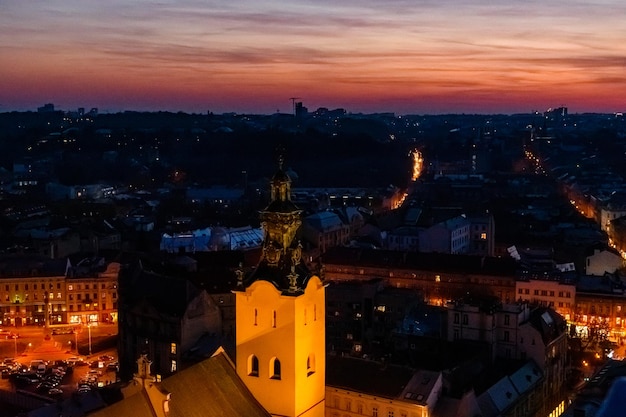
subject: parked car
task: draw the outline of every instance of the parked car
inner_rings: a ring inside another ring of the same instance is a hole
[[[79,366],[86,365],[86,363],[82,357],[71,357],[66,360],[67,365],[71,367],[75,366]]]
[[[38,383],[40,380],[36,373],[24,373],[22,374],[17,374],[14,379],[14,382],[18,385],[28,385]]]

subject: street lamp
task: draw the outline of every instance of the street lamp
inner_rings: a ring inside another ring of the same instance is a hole
[[[89,349],[89,356],[93,355],[92,354],[91,336],[91,323],[88,323],[87,325],[88,329],[88,333]]]

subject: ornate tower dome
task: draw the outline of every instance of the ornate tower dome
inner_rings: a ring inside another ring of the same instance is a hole
[[[261,224],[264,231],[263,254],[258,266],[246,284],[248,285],[259,279],[271,282],[281,291],[294,294],[301,292],[311,274],[302,260],[302,246],[295,238],[301,223],[301,216],[302,212],[291,200],[291,180],[289,176],[283,169],[283,158],[281,154],[278,161],[278,169],[271,180],[270,187],[271,202],[260,214]]]

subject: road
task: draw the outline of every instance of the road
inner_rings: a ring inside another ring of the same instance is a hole
[[[114,346],[104,350],[99,350],[100,342],[105,338],[109,339],[117,334],[117,325],[102,325],[88,328],[84,327],[73,334],[59,335],[52,335],[50,330],[42,327],[22,327],[10,330],[21,337],[14,339],[0,339],[0,358],[14,358],[23,365],[30,365],[31,360],[42,359],[52,363],[57,360],[66,360],[71,357],[81,356],[86,361],[97,360],[100,355],[108,355],[117,359],[118,355]],[[103,362],[104,368],[92,369],[88,366],[76,366],[73,371],[64,377],[60,387],[64,392],[63,396],[67,398],[76,390],[79,381],[91,371],[98,377],[98,383],[105,384],[115,382],[117,372],[106,369],[106,362]],[[8,379],[0,379],[0,389],[9,390],[16,389]],[[35,387],[31,386],[25,389],[34,391]],[[81,354],[77,353],[76,346]],[[91,356],[89,353],[91,347]]]
[[[0,339],[0,357],[21,357],[37,351],[41,346],[45,346],[49,347],[51,341],[55,344],[56,350],[71,353],[69,356],[75,356],[79,353],[85,356],[92,354],[96,354],[95,350],[99,341],[106,337],[117,335],[117,324],[101,324],[87,328],[87,326],[77,327],[77,331],[73,334],[57,335],[52,335],[50,330],[43,327],[31,326],[27,326],[15,328],[5,328],[19,335],[19,339]]]

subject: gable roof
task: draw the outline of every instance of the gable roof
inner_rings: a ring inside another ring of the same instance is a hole
[[[304,222],[314,229],[318,231],[324,231],[343,226],[344,224],[340,216],[334,212],[328,211],[313,214],[305,217]]]
[[[482,409],[481,397],[488,396],[497,409],[500,413],[504,411],[518,399],[519,394],[508,377],[504,377],[491,387],[478,398]]]
[[[91,417],[121,416],[148,417],[154,417],[155,415],[149,398],[147,394],[143,389],[141,391],[107,407],[89,415]]]
[[[545,345],[547,345],[564,335],[566,331],[566,324],[563,317],[550,308],[544,307],[539,307],[531,311],[529,321],[530,325],[536,329],[540,334]]]
[[[169,403],[169,417],[201,417],[210,416],[233,417],[269,417],[270,415],[256,400],[236,373],[234,365],[223,350],[219,349],[214,356],[181,371],[163,380],[159,388],[172,394]],[[89,417],[115,417],[122,416],[145,417],[153,417],[157,415],[144,389],[138,393],[130,396],[106,408],[93,413]]]
[[[510,380],[519,393],[523,393],[529,391],[542,377],[543,379],[543,374],[540,369],[535,362],[531,360],[523,366],[510,376]]]

